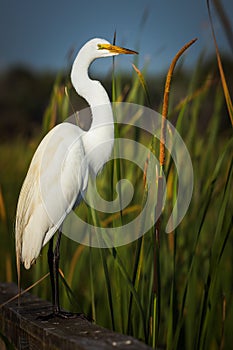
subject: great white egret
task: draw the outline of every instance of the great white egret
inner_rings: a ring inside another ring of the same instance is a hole
[[[20,261],[24,264],[25,269],[29,269],[38,256],[43,246],[49,241],[48,258],[52,290],[53,314],[58,315],[62,314],[59,303],[58,281],[59,248],[61,236],[61,225],[67,215],[80,201],[80,193],[86,189],[90,169],[97,174],[111,155],[114,137],[114,128],[112,110],[108,95],[99,81],[89,79],[88,69],[93,60],[97,58],[113,56],[120,54],[136,54],[137,52],[111,44],[105,40],[96,38],[87,42],[80,50],[74,61],[71,72],[71,80],[76,92],[89,103],[92,114],[92,123],[88,131],[84,132],[76,125],[69,123],[63,123],[56,126],[45,136],[39,145],[33,157],[30,165],[19,196],[17,208],[15,232],[17,271],[20,277]],[[56,174],[60,148],[66,151],[66,160],[62,166],[60,174]],[[63,198],[55,191],[58,181],[62,181]],[[47,166],[42,167],[43,156],[45,152],[50,155]],[[98,153],[91,152],[92,148],[105,143]],[[46,189],[44,196],[50,198],[47,203],[41,192],[41,183]],[[53,245],[53,235],[58,231],[58,237],[54,250]],[[66,143],[67,137],[77,139],[72,145]],[[96,106],[104,106],[101,113],[96,113]],[[52,220],[48,212],[48,202],[53,214]],[[81,175],[79,169],[81,162],[83,169]],[[88,158],[84,157],[88,153]]]

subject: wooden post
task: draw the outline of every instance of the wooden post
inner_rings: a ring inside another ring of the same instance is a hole
[[[17,300],[11,302],[5,305],[0,308],[0,350],[8,348],[3,344],[8,342],[13,345],[16,349],[32,350],[39,349],[54,350],[58,349],[73,350],[105,350],[109,349],[132,350],[150,350],[150,347],[132,337],[123,335],[98,326],[81,317],[70,319],[55,318],[45,321],[37,318],[50,312],[52,306],[50,302],[44,301],[33,295],[26,293],[21,297],[19,306]],[[0,283],[0,305],[18,293],[16,285],[12,283]]]

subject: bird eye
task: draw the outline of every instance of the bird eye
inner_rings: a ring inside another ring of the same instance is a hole
[[[102,44],[97,44],[98,48],[98,50],[102,50],[105,49],[104,45]]]

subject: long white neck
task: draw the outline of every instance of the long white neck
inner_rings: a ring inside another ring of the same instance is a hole
[[[114,127],[112,110],[109,98],[105,90],[99,81],[91,80],[88,74],[88,69],[94,58],[88,61],[84,50],[81,49],[74,62],[71,73],[71,77],[72,83],[78,94],[86,100],[90,106],[92,115],[92,123],[90,129],[84,133],[82,138],[86,157],[90,166],[96,175],[98,173],[109,158],[112,150],[114,139]]]

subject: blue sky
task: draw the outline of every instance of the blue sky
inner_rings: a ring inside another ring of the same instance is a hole
[[[93,37],[103,37],[111,42],[115,29],[117,33],[117,44],[125,46],[139,51],[139,66],[141,70],[147,61],[150,72],[156,72],[166,69],[176,52],[190,39],[197,37],[199,41],[186,53],[185,60],[186,64],[192,65],[203,50],[206,55],[214,51],[214,47],[210,29],[206,4],[206,0],[148,0],[144,1],[114,0],[83,1],[75,0],[42,0],[38,1],[26,0],[0,0],[0,43],[1,47],[0,60],[0,70],[14,64],[19,63],[38,69],[51,69],[56,70],[67,66],[67,56],[72,48],[76,53],[85,41]],[[216,16],[214,16],[216,33],[221,50],[230,51],[221,26]],[[230,19],[233,12],[233,1],[221,0]],[[133,60],[129,56],[122,58],[117,58],[118,65],[126,66]],[[108,69],[105,65],[111,65],[111,60],[96,63],[98,69]],[[142,20],[144,14],[147,18],[142,26]]]

